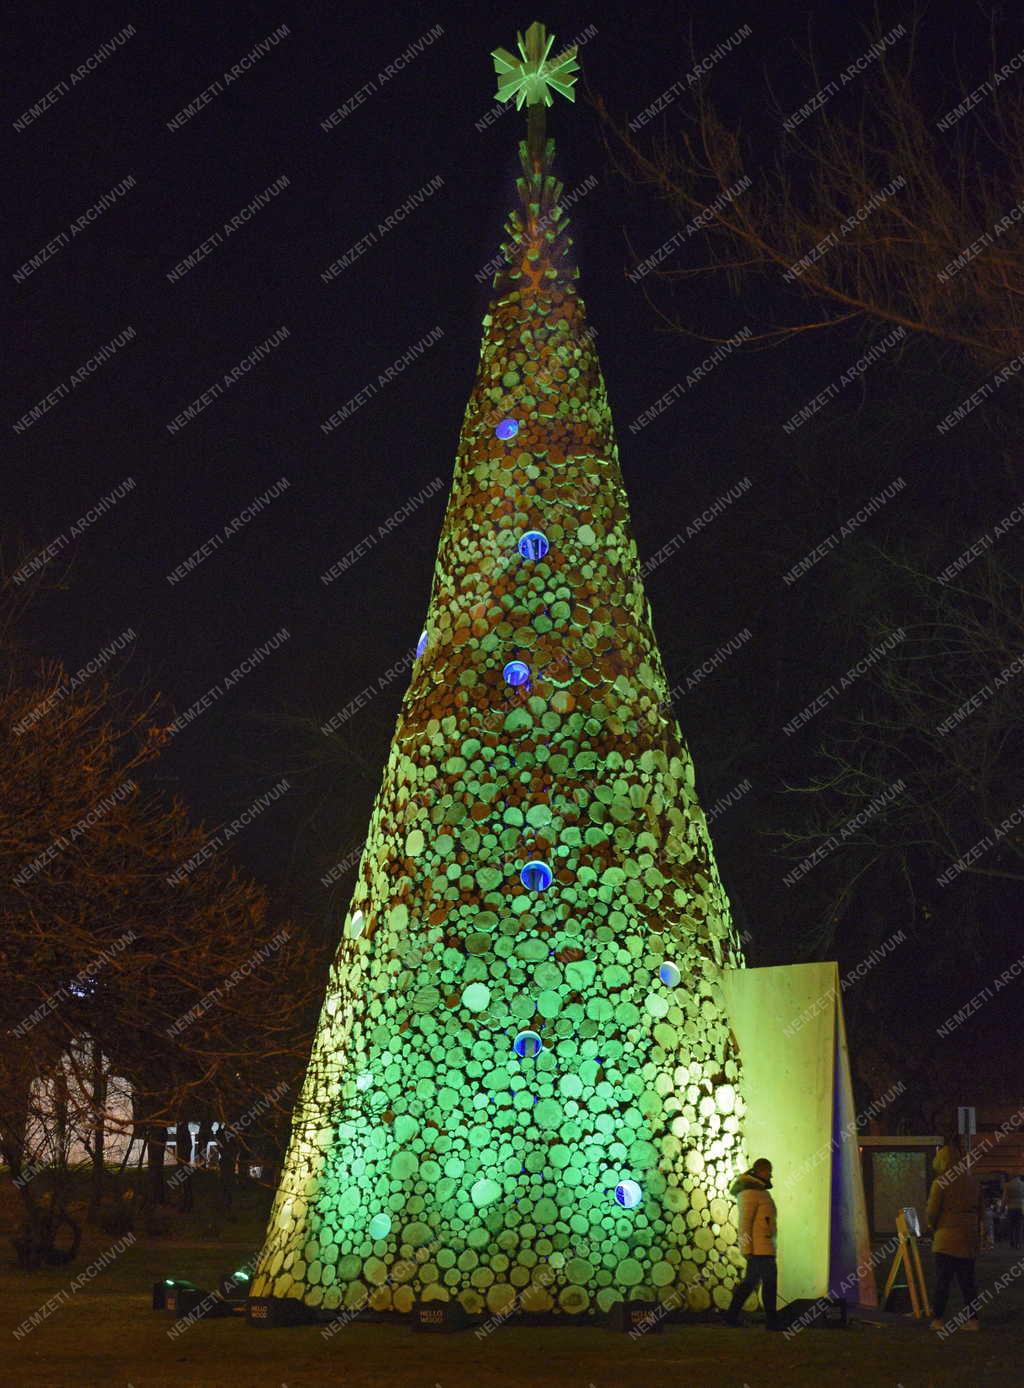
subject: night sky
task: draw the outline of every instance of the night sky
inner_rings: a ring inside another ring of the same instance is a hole
[[[213,827],[288,774],[297,788],[238,840],[238,858],[292,900],[335,921],[344,901],[319,886],[320,871],[359,845],[406,679],[397,677],[351,720],[336,770],[310,769],[296,721],[325,722],[405,655],[422,629],[440,523],[489,291],[476,274],[496,252],[511,197],[523,117],[495,108],[491,51],[537,17],[564,43],[594,26],[579,54],[583,75],[575,108],[561,101],[550,118],[566,189],[597,179],[571,210],[584,294],[608,385],[641,558],[652,554],[740,477],[754,480],[750,497],[653,573],[648,587],[671,684],[747,625],[755,636],[709,685],[676,704],[708,803],[760,768],[745,761],[745,727],[751,713],[780,725],[827,684],[830,668],[812,634],[830,621],[826,585],[782,596],[778,576],[804,553],[780,534],[813,483],[811,432],[792,446],[780,424],[857,355],[858,339],[842,333],[730,359],[702,387],[634,436],[627,425],[708,353],[707,345],[664,332],[628,269],[676,230],[665,209],[612,171],[587,88],[621,118],[635,115],[680,77],[698,57],[748,23],[755,32],[711,74],[708,89],[771,152],[766,83],[787,110],[815,92],[801,53],[812,35],[824,74],[844,66],[874,34],[866,7],[725,4],[620,6],[401,5],[61,6],[22,14],[5,99],[13,199],[5,252],[13,295],[3,524],[8,568],[38,552],[129,476],[136,487],[52,561],[26,631],[36,649],[76,669],[130,627],[138,637],[111,668],[127,688],[162,693],[179,714],[284,626],[291,638],[176,738],[155,775]],[[915,425],[878,443],[867,401],[858,394],[835,417],[864,409],[862,450],[830,502],[837,519],[899,473],[909,484],[905,510],[960,508],[965,543],[992,518],[982,485],[985,439],[968,432],[941,447]],[[929,104],[940,114],[987,69],[984,22],[955,23],[963,7],[929,7],[917,58]],[[723,336],[786,309],[777,285],[750,284],[735,298],[718,278],[689,283],[675,305],[695,330]],[[965,393],[956,369],[916,368],[911,354],[899,388],[928,396],[936,418]],[[166,577],[282,476],[290,486],[179,583]],[[714,832],[727,888],[760,815],[756,795]],[[444,335],[328,435],[319,426],[438,326]],[[127,328],[135,336],[26,429],[12,425]],[[166,426],[284,326],[284,339],[176,433]],[[781,601],[807,606],[808,643],[780,651]],[[69,225],[129,176],[136,182],[71,240]],[[377,529],[438,477],[445,483],[390,535]],[[69,74],[131,25],[137,30],[73,87]],[[288,182],[229,237],[223,226],[284,176]],[[318,577],[369,536],[377,541],[332,584]],[[380,224],[432,181],[434,190],[388,231]],[[175,267],[219,232],[222,241],[172,282]],[[57,100],[17,130],[12,123],[56,88]],[[262,44],[267,50],[229,85],[223,75]],[[56,249],[18,283],[15,273],[56,238]],[[204,91],[211,99],[172,131],[167,125]],[[755,931],[762,906],[748,899],[737,912]],[[321,272],[372,236],[328,283]],[[788,957],[778,936],[764,941],[763,958]],[[648,127],[674,131],[681,105]]]

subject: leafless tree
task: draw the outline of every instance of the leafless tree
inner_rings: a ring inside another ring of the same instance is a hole
[[[686,119],[680,134],[667,134],[651,121],[642,135],[611,115],[601,97],[593,97],[613,163],[626,180],[652,190],[679,228],[690,228],[698,217],[707,254],[699,264],[650,269],[644,289],[667,329],[699,336],[661,291],[699,276],[720,275],[734,287],[754,276],[793,289],[787,318],[762,324],[753,341],[763,344],[848,323],[897,325],[941,345],[957,347],[987,370],[1024,350],[1024,222],[1019,205],[1024,184],[1024,100],[1018,80],[997,87],[983,108],[941,130],[918,93],[914,77],[918,23],[907,19],[907,34],[860,79],[861,99],[854,117],[839,116],[829,99],[799,122],[767,92],[764,123],[777,129],[776,147],[765,158],[751,136],[721,114],[698,83],[681,100]],[[812,52],[807,58],[808,97],[827,91],[827,80]],[[999,69],[1001,31],[992,27],[993,71]],[[750,188],[734,198],[727,195],[746,177]],[[876,39],[883,26],[879,20],[865,35]],[[878,196],[895,183],[891,196]]]

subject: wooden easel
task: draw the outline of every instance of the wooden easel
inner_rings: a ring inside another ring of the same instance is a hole
[[[927,1291],[916,1235],[908,1226],[905,1211],[901,1208],[896,1215],[896,1222],[899,1246],[888,1275],[881,1301],[883,1308],[896,1281],[897,1273],[902,1265],[904,1271],[914,1318],[931,1315]]]

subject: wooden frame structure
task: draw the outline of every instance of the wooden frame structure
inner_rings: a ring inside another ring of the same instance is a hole
[[[915,1318],[927,1317],[931,1315],[929,1299],[920,1256],[916,1233],[909,1228],[905,1210],[899,1210],[896,1220],[899,1245],[887,1278],[882,1297],[882,1308],[886,1306],[890,1293],[895,1285],[898,1271],[902,1267],[904,1271],[913,1314]]]

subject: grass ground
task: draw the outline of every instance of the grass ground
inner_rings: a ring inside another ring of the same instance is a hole
[[[568,1388],[796,1388],[847,1385],[913,1388],[1013,1386],[1024,1384],[1024,1276],[1011,1275],[982,1311],[982,1333],[955,1332],[943,1343],[923,1325],[908,1321],[876,1327],[859,1325],[844,1332],[805,1330],[790,1339],[765,1333],[757,1324],[737,1332],[712,1324],[674,1326],[636,1341],[605,1329],[500,1327],[481,1340],[471,1330],[454,1336],[418,1335],[401,1325],[351,1323],[326,1340],[320,1326],[256,1331],[238,1320],[201,1320],[172,1341],[173,1317],[150,1310],[151,1283],[178,1274],[206,1288],[249,1256],[261,1239],[259,1200],[252,1199],[224,1229],[221,1240],[202,1239],[203,1209],[162,1238],[141,1238],[71,1292],[73,1280],[116,1242],[111,1235],[90,1233],[74,1266],[28,1275],[14,1271],[0,1245],[0,1384],[14,1388],[252,1388],[322,1388],[340,1383],[375,1388],[500,1388],[547,1384]],[[1013,1269],[1021,1255],[999,1248],[979,1260],[979,1288],[992,1288]],[[51,1298],[58,1298],[52,1313],[18,1339],[13,1331]]]

